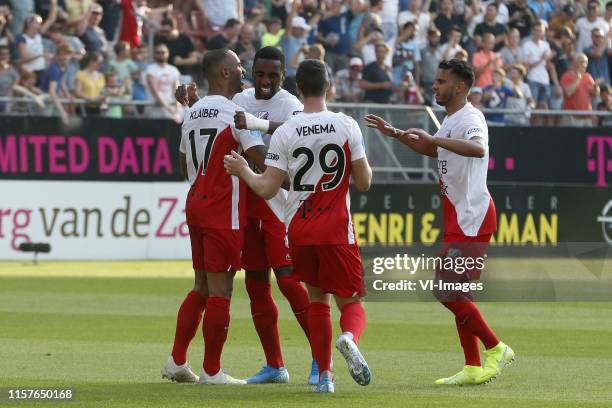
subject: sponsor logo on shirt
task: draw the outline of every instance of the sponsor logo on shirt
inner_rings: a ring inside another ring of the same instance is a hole
[[[470,128],[469,130],[468,128],[467,135],[469,136],[473,134],[478,134],[482,133],[482,130],[479,128]]]
[[[277,161],[280,159],[279,155],[271,152],[268,152],[266,155],[266,159]]]

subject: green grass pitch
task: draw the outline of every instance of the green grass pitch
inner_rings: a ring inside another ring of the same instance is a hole
[[[218,387],[162,382],[159,372],[171,349],[177,308],[192,282],[190,262],[45,262],[37,266],[14,262],[2,262],[0,268],[0,387],[71,388],[75,390],[75,401],[68,403],[45,402],[12,404],[0,399],[0,405],[25,406],[113,407],[119,406],[166,407],[228,407],[321,406],[344,407],[378,406],[389,407],[612,407],[612,303],[489,303],[480,305],[483,313],[497,333],[517,351],[517,361],[492,384],[478,387],[441,387],[432,385],[435,379],[459,371],[463,361],[451,314],[437,303],[367,303],[368,326],[360,344],[373,372],[373,382],[363,388],[352,381],[341,356],[334,350],[337,383],[335,395],[315,395],[305,383],[310,363],[307,343],[285,300],[275,287],[275,296],[280,310],[280,330],[285,363],[290,372],[292,384],[236,387]],[[231,324],[222,364],[233,376],[246,377],[256,372],[265,362],[251,319],[242,274],[236,280],[231,312]],[[192,343],[189,359],[196,372],[200,372],[203,344],[200,331]],[[338,314],[334,309],[334,335],[338,334]]]

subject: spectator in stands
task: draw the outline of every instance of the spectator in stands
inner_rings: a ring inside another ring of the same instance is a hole
[[[528,3],[529,8],[534,12],[536,18],[548,22],[554,10],[554,7],[549,0],[529,0]]]
[[[421,0],[409,0],[408,5],[408,9],[399,13],[398,18],[398,23],[401,28],[408,22],[414,22],[416,29],[415,40],[420,50],[421,49],[427,46],[427,42],[428,32],[432,25],[432,18],[430,13],[425,7],[429,5],[429,1],[424,2],[421,6]]]
[[[564,28],[569,29],[573,36],[576,32],[576,28],[574,22],[574,16],[576,13],[576,9],[574,5],[569,3],[562,7],[561,12],[557,15],[552,17],[549,22],[548,30],[552,33],[556,33],[559,29]]]
[[[91,52],[86,54],[82,61],[83,69],[77,73],[76,80],[75,97],[83,99],[87,102],[80,113],[88,115],[100,115],[101,111],[101,106],[105,103],[105,99],[102,93],[106,85],[105,79],[104,75],[99,71],[103,60],[101,53]]]
[[[402,33],[398,36],[393,59],[393,64],[394,84],[401,85],[406,79],[406,72],[412,72],[412,82],[420,83],[420,65],[421,59],[420,50],[417,45],[415,39],[416,28],[414,22],[407,22],[402,28]]]
[[[531,38],[525,41],[521,47],[522,64],[528,68],[527,81],[530,87],[537,109],[548,109],[548,101],[550,94],[550,79],[546,64],[551,60],[553,56],[548,43],[544,38],[544,23],[538,22],[533,25]],[[545,118],[533,116],[533,124],[541,124]]]
[[[403,80],[399,89],[399,102],[404,103],[410,105],[423,105],[424,101],[424,98],[417,84],[411,71],[406,71]]]
[[[282,28],[282,23],[280,18],[276,17],[273,17],[266,21],[266,32],[262,35],[261,42],[262,47],[272,46],[280,48],[280,42],[285,33],[285,29]]]
[[[189,74],[193,74],[198,63],[198,58],[193,41],[184,33],[178,31],[176,19],[169,17],[163,18],[158,33],[157,43],[163,43],[168,47],[169,53],[169,62],[173,65],[178,68],[181,73],[185,75]]]
[[[131,93],[132,87],[132,76],[134,72],[138,70],[138,66],[131,58],[131,54],[130,43],[121,41],[117,43],[114,48],[116,58],[108,63],[109,72],[114,72],[118,85],[125,87],[127,91]]]
[[[71,96],[64,80],[65,73],[71,68],[70,62],[73,52],[71,48],[68,44],[60,44],[57,48],[55,59],[44,73],[42,81],[41,89],[45,92],[49,94],[60,117],[64,123],[68,123],[70,108],[60,102],[60,98],[70,98]]]
[[[93,52],[100,53],[106,56],[110,53],[110,48],[104,32],[99,26],[103,15],[103,9],[99,4],[93,3],[83,19],[79,23],[77,27],[77,34],[83,43],[87,52]]]
[[[501,68],[496,68],[493,73],[493,80],[492,84],[483,89],[483,100],[485,108],[496,109],[505,109],[506,107],[508,98],[515,95],[513,91],[504,85],[505,75],[505,71]],[[500,113],[493,114],[486,114],[487,123],[493,125],[504,126],[504,114]]]
[[[132,58],[136,65],[137,69],[132,74],[132,96],[134,101],[146,101],[150,99],[147,88],[145,73],[149,65],[147,62],[148,58],[148,49],[146,45],[143,44],[134,50]],[[138,113],[142,114],[145,110],[141,105],[136,107]]]
[[[600,101],[597,106],[597,111],[605,111],[612,114],[612,96],[611,89],[609,85],[601,85],[600,88]],[[597,122],[599,126],[612,126],[612,115],[605,117],[599,117]]]
[[[94,0],[64,0],[66,13],[68,14],[67,25],[71,33],[76,33],[77,27],[82,21],[87,19],[87,16],[90,11],[93,4],[94,4]]]
[[[588,66],[587,71],[595,80],[598,85],[607,84],[605,85],[610,85],[610,77],[609,68],[610,58],[612,55],[612,50],[607,46],[607,42],[602,29],[598,27],[593,29],[592,34],[592,46],[586,48],[585,53],[588,58]]]
[[[473,66],[476,78],[475,85],[479,87],[484,88],[492,84],[493,80],[493,71],[498,68],[502,68],[503,64],[500,55],[493,51],[496,39],[494,33],[487,32],[483,34],[482,45],[482,49],[473,55]]]
[[[435,27],[441,32],[441,43],[444,44],[451,41],[451,37],[457,34],[452,33],[459,31],[459,38],[456,44],[460,44],[462,40],[462,37],[466,30],[466,24],[465,15],[461,14],[454,14],[454,4],[453,0],[441,0],[440,5],[440,12],[434,20]],[[449,53],[449,55],[454,55],[456,51]]]
[[[9,26],[12,34],[16,37],[24,31],[23,27],[26,19],[31,16],[35,13],[35,0],[9,0],[12,18],[9,21]]]
[[[281,47],[287,61],[292,61],[294,57],[307,42],[308,34],[312,27],[308,24],[304,18],[297,15],[299,5],[297,1],[292,4],[293,6],[290,15],[288,16],[284,34],[281,40]],[[289,66],[287,69],[283,88],[294,95],[297,94],[295,77],[296,73],[296,68]]]
[[[168,63],[169,52],[166,44],[157,44],[154,50],[154,63],[149,66],[145,72],[148,86],[149,93],[157,104],[157,106],[148,108],[148,116],[152,118],[171,118],[180,124],[182,111],[179,108],[179,106],[174,97],[174,90],[179,86],[180,73],[177,68]]]
[[[206,43],[206,48],[210,50],[228,48],[236,42],[241,29],[241,23],[239,20],[231,18],[225,24],[225,25],[219,34],[209,39]]]
[[[469,56],[467,51],[463,49],[459,51],[458,51],[453,58],[454,59],[455,59],[469,63]]]
[[[364,62],[365,67],[372,62],[376,61],[376,54],[375,49],[376,45],[384,41],[384,36],[381,29],[375,28],[366,36],[355,44],[355,49],[359,52]],[[386,65],[390,67],[392,66],[392,53],[389,53],[386,61]]]
[[[55,20],[57,13],[57,2],[54,0],[52,9],[48,19],[43,23],[42,18],[35,14],[28,16],[24,22],[23,33],[17,37],[17,41],[20,58],[19,62],[21,69],[33,72],[36,76],[38,81],[42,80],[42,75],[46,66],[46,62],[43,45],[42,34],[45,34]]]
[[[364,97],[366,101],[377,103],[385,104],[389,102],[394,92],[392,79],[393,77],[391,69],[385,62],[390,52],[390,47],[385,42],[380,42],[375,47],[376,60],[367,65],[364,69],[362,75],[361,87],[365,90]]]
[[[469,95],[468,96],[468,100],[473,106],[481,111],[483,111],[485,107],[484,106],[482,101],[483,93],[482,89],[479,87],[473,87],[470,91]]]
[[[583,53],[579,53],[573,58],[571,69],[566,72],[561,78],[561,84],[563,88],[565,98],[563,106],[564,110],[592,110],[592,98],[598,96],[599,92],[599,87],[591,75],[587,72],[588,60],[587,56]],[[565,124],[569,126],[588,126],[592,125],[592,118],[587,116],[583,116],[565,115]]]
[[[262,3],[258,3],[251,9],[247,23],[248,22],[253,28],[254,36],[254,40],[261,43],[262,38],[263,34],[267,31],[266,25],[264,23],[265,7]]]
[[[286,5],[287,1],[285,0],[271,0],[270,9],[270,15],[271,19],[277,18],[281,21],[281,26],[285,26],[288,16]]]
[[[456,26],[451,29],[448,35],[448,41],[442,45],[440,51],[442,60],[448,60],[452,59],[455,55],[463,49],[460,44],[462,36],[462,32],[460,27]],[[449,0],[443,0],[446,1],[451,1]]]
[[[348,30],[350,22],[352,18],[352,13],[348,10],[343,12],[344,0],[332,0],[331,8],[319,23],[317,36],[317,40],[324,45],[326,53],[326,63],[332,68],[333,72],[346,68],[348,65],[348,55],[351,45]]]
[[[107,111],[105,112],[105,116],[111,118],[121,118],[124,116],[124,112],[130,112],[130,107],[112,103],[118,101],[127,101],[131,99],[131,96],[129,91],[125,85],[119,81],[118,76],[116,71],[111,69],[106,75],[105,79],[106,81],[106,85],[105,94],[109,102]]]
[[[440,33],[435,27],[428,30],[428,45],[421,50],[420,84],[423,88],[425,103],[431,105],[433,101],[433,92],[432,88],[435,78],[435,74],[438,66],[441,60],[440,45]]]
[[[385,41],[389,44],[394,44],[398,35],[399,30],[398,28],[397,19],[399,11],[399,0],[383,0],[383,5],[382,9],[379,13],[381,24],[381,29],[382,29]]]
[[[534,108],[535,104],[532,97],[530,88],[524,81],[526,74],[526,69],[520,64],[516,64],[508,67],[508,77],[503,84],[512,91],[513,95],[508,97],[506,104],[506,109],[512,109],[521,111],[522,113],[505,115],[505,121],[507,124],[520,125],[529,125],[530,109]]]
[[[226,26],[227,20],[238,20],[241,24],[244,14],[244,0],[196,0],[196,4],[207,20],[210,25],[214,28],[220,28]],[[221,49],[226,47],[217,47]]]
[[[19,79],[19,75],[15,69],[10,65],[10,51],[7,45],[0,45],[0,97],[9,97],[12,93],[12,89]],[[6,111],[6,102],[0,102],[0,114]]]
[[[376,30],[383,34],[383,39],[384,41],[384,36],[382,28],[382,23],[380,15],[384,5],[382,0],[369,0],[369,7],[364,11],[362,16],[357,39],[358,42],[363,40],[366,37],[373,31]]]
[[[586,49],[592,45],[592,31],[596,28],[601,28],[606,38],[607,38],[610,29],[610,25],[599,15],[600,9],[600,4],[598,0],[589,0],[587,4],[587,11],[586,16],[579,18],[576,22],[576,34],[577,40],[575,46],[576,52],[583,53]]]
[[[9,29],[10,10],[0,10],[0,46],[12,47],[15,42],[15,38]]]
[[[85,47],[81,40],[77,37],[66,33],[67,31],[64,24],[60,23],[54,23],[49,29],[47,33],[47,38],[43,39],[43,44],[46,53],[55,54],[57,47],[62,44],[66,44],[71,47],[73,54],[73,58],[80,61],[86,52]]]
[[[242,26],[238,40],[233,47],[233,50],[237,55],[241,61],[241,64],[246,71],[246,79],[253,83],[252,70],[256,51],[261,48],[260,43],[255,40],[254,35],[254,30],[252,24],[247,23]]]
[[[511,28],[515,28],[519,31],[521,39],[529,36],[532,30],[532,26],[536,23],[537,19],[532,9],[528,7],[527,0],[517,0],[508,6],[509,17],[508,26]]]
[[[516,64],[520,62],[520,55],[519,57],[520,49],[519,45],[520,43],[520,34],[517,28],[512,28],[509,32],[506,38],[505,45],[501,50],[500,53],[502,60],[503,65],[506,66]]]
[[[336,87],[336,100],[340,102],[354,102],[352,103],[360,102],[363,98],[363,91],[360,84],[362,77],[363,63],[360,57],[354,57],[350,59],[349,68],[338,71],[335,75],[334,80]]]
[[[499,51],[504,46],[506,39],[506,34],[508,30],[506,25],[502,24],[497,21],[498,11],[498,7],[496,3],[492,2],[487,4],[483,22],[476,25],[474,32],[474,42],[477,48],[482,48],[482,41],[484,34],[491,33],[494,37],[494,50]]]
[[[574,34],[566,27],[559,28],[550,42],[551,52],[553,53],[553,57],[548,64],[551,86],[551,92],[548,107],[553,110],[561,110],[563,105],[563,91],[560,80],[563,74],[569,69],[570,63],[573,53]],[[552,126],[560,124],[562,116],[548,116],[548,124]]]
[[[17,84],[13,88],[13,97],[27,97],[32,101],[19,101],[14,103],[11,107],[11,114],[24,115],[41,116],[45,111],[45,101],[49,96],[36,86],[37,77],[35,73],[28,71],[23,71]]]

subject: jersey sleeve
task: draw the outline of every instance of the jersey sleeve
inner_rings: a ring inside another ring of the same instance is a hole
[[[477,137],[482,138],[488,145],[488,137],[486,129],[486,123],[476,114],[469,114],[464,119],[464,125],[463,130],[461,135],[465,140],[469,140]]]
[[[303,111],[303,105],[297,98],[291,97],[286,99],[283,104],[285,110],[284,115],[284,120],[287,121],[291,119],[295,115]]]
[[[354,119],[350,118],[348,119],[349,124],[348,128],[349,132],[348,136],[349,148],[351,152],[351,161],[359,160],[366,157],[365,150],[364,141],[362,133],[357,123]]]
[[[288,156],[285,145],[284,139],[284,132],[282,127],[279,127],[274,133],[271,138],[269,148],[267,153],[265,162],[266,166],[271,166],[277,168],[286,172],[288,172]]]

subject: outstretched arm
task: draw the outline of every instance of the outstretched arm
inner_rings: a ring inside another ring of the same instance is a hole
[[[406,131],[403,131],[394,127],[383,119],[375,115],[370,114],[364,117],[368,127],[376,129],[386,136],[395,138],[418,153],[432,157],[437,157],[437,148],[431,141],[425,138],[416,138],[411,136],[415,131],[427,135],[425,131],[418,129],[410,129]]]
[[[242,178],[253,191],[264,199],[268,200],[272,198],[277,194],[287,175],[287,173],[275,167],[268,166],[263,174],[255,174],[249,167],[246,159],[234,151],[231,151],[231,155],[224,156],[224,165],[228,173]]]

